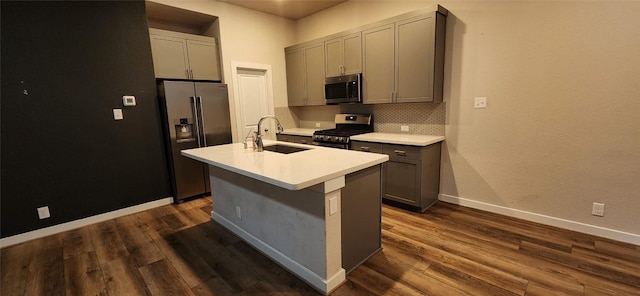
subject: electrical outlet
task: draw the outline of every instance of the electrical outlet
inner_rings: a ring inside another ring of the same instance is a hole
[[[487,106],[487,97],[475,97],[474,104],[474,108],[478,109],[481,108],[486,108]]]
[[[235,207],[236,211],[236,214],[238,219],[242,219],[241,210],[242,209],[238,206]]]
[[[37,208],[37,212],[38,212],[39,219],[43,219],[51,217],[50,216],[50,212],[48,206],[44,206],[44,207]]]
[[[318,122],[316,122],[315,125],[315,127],[321,127],[321,124]]]
[[[337,213],[338,209],[337,202],[337,197],[333,197],[329,199],[329,206],[330,210],[329,215],[333,215],[333,214]]]
[[[404,132],[409,132],[409,126],[403,125],[401,127],[401,131]]]
[[[603,203],[598,203],[594,202],[592,208],[592,215],[597,216],[604,216],[605,204]]]

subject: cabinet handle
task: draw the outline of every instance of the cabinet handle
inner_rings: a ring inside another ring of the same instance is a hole
[[[307,144],[307,140],[301,140],[300,143],[303,144]]]
[[[192,69],[188,70],[190,71],[190,78],[193,79],[193,73]]]
[[[370,147],[366,146],[362,146],[361,145],[360,150],[368,152],[370,151]]]
[[[187,68],[185,71],[186,78],[189,79],[190,78],[189,71]]]
[[[394,150],[394,152],[396,155],[405,156],[406,156],[406,151],[400,150]]]

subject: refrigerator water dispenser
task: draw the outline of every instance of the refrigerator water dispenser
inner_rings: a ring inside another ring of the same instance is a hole
[[[180,118],[174,121],[174,126],[176,135],[176,139],[177,143],[191,142],[196,140],[193,135],[193,120],[190,118]]]

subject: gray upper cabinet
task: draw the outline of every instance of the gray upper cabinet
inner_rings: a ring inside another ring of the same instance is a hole
[[[355,33],[325,41],[325,47],[326,67],[325,72],[327,77],[331,77],[349,74],[362,73],[362,47],[361,42],[362,38],[361,32]]]
[[[437,4],[436,10],[420,10],[401,15],[354,29],[338,33],[303,44],[292,46],[285,49],[287,65],[287,80],[289,95],[289,106],[324,105],[324,81],[320,77],[331,77],[349,74],[362,73],[363,104],[390,103],[441,102],[443,97],[445,35],[447,10]]]
[[[392,103],[395,90],[394,57],[394,34],[395,25],[391,23],[362,32],[363,40],[363,103],[369,104],[380,103]]]
[[[442,81],[444,60],[443,56],[444,42],[437,45],[443,48],[436,53],[436,17],[436,13],[430,15],[413,18],[397,22],[395,27],[396,43],[395,66],[396,78],[395,82],[396,88],[395,101],[400,103],[405,102],[433,102],[442,100]],[[440,27],[444,31],[444,23]]]
[[[206,36],[194,35],[156,29],[150,29],[150,39],[152,51],[154,70],[156,78],[181,79],[208,80],[221,80],[218,52],[217,46],[215,38]]]
[[[305,102],[305,69],[304,48],[298,48],[290,50],[285,51],[286,67],[287,88],[288,100],[288,106],[304,106]]]
[[[288,106],[325,105],[324,90],[324,80],[325,76],[324,67],[325,62],[324,55],[324,43],[320,42],[306,45],[287,48],[285,51],[288,102]]]
[[[324,87],[325,79],[324,66],[325,62],[324,55],[324,43],[319,43],[305,47],[306,82],[306,101],[305,105],[325,105],[326,101],[324,95]]]
[[[382,103],[437,102],[442,101],[442,89],[444,61],[444,44],[445,16],[437,12],[433,12],[401,20],[363,32],[364,69],[363,76],[363,85],[364,103]]]

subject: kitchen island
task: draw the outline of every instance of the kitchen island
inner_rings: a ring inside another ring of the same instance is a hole
[[[385,155],[265,140],[265,150],[274,145],[283,145],[304,148],[305,150],[288,154],[270,151],[256,152],[240,143],[207,147],[182,151],[183,155],[209,164],[209,172],[213,202],[212,219],[224,226],[269,257],[323,293],[328,293],[345,281],[345,274],[357,266],[380,249],[380,166],[389,158]]]

